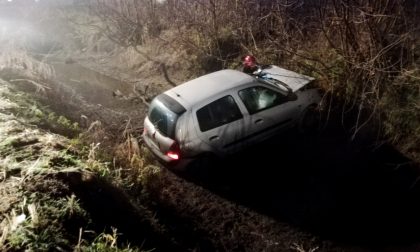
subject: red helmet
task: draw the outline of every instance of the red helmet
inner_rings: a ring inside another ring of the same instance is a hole
[[[255,57],[251,55],[248,55],[244,57],[243,64],[246,66],[251,67],[256,65],[256,59]]]

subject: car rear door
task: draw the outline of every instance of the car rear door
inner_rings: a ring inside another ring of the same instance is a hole
[[[244,124],[244,117],[235,100],[231,94],[215,99],[204,105],[198,107],[193,112],[195,116],[196,131],[201,140],[210,146],[212,150],[222,156],[231,153],[235,152],[241,149],[240,145],[231,143],[240,143],[237,141],[245,136]]]

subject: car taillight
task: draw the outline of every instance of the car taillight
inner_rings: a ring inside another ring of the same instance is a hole
[[[179,160],[180,158],[180,150],[179,146],[177,142],[174,142],[171,146],[166,154],[166,156],[167,156],[173,160]]]
[[[179,154],[175,152],[170,151],[165,154],[173,160],[179,160]]]

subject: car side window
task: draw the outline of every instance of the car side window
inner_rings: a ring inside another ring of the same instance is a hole
[[[239,91],[239,95],[247,109],[250,114],[253,114],[266,109],[279,105],[288,101],[287,96],[273,90],[260,86],[256,86],[245,89]]]
[[[199,125],[201,131],[204,132],[209,130],[237,120],[242,118],[243,116],[238,107],[233,97],[229,95],[219,99],[199,109],[196,113]]]

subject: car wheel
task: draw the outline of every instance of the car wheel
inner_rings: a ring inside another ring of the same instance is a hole
[[[306,108],[305,108],[300,117],[298,125],[298,129],[300,133],[311,134],[313,134],[319,131],[320,127],[320,114],[319,107],[316,105],[311,105]]]

